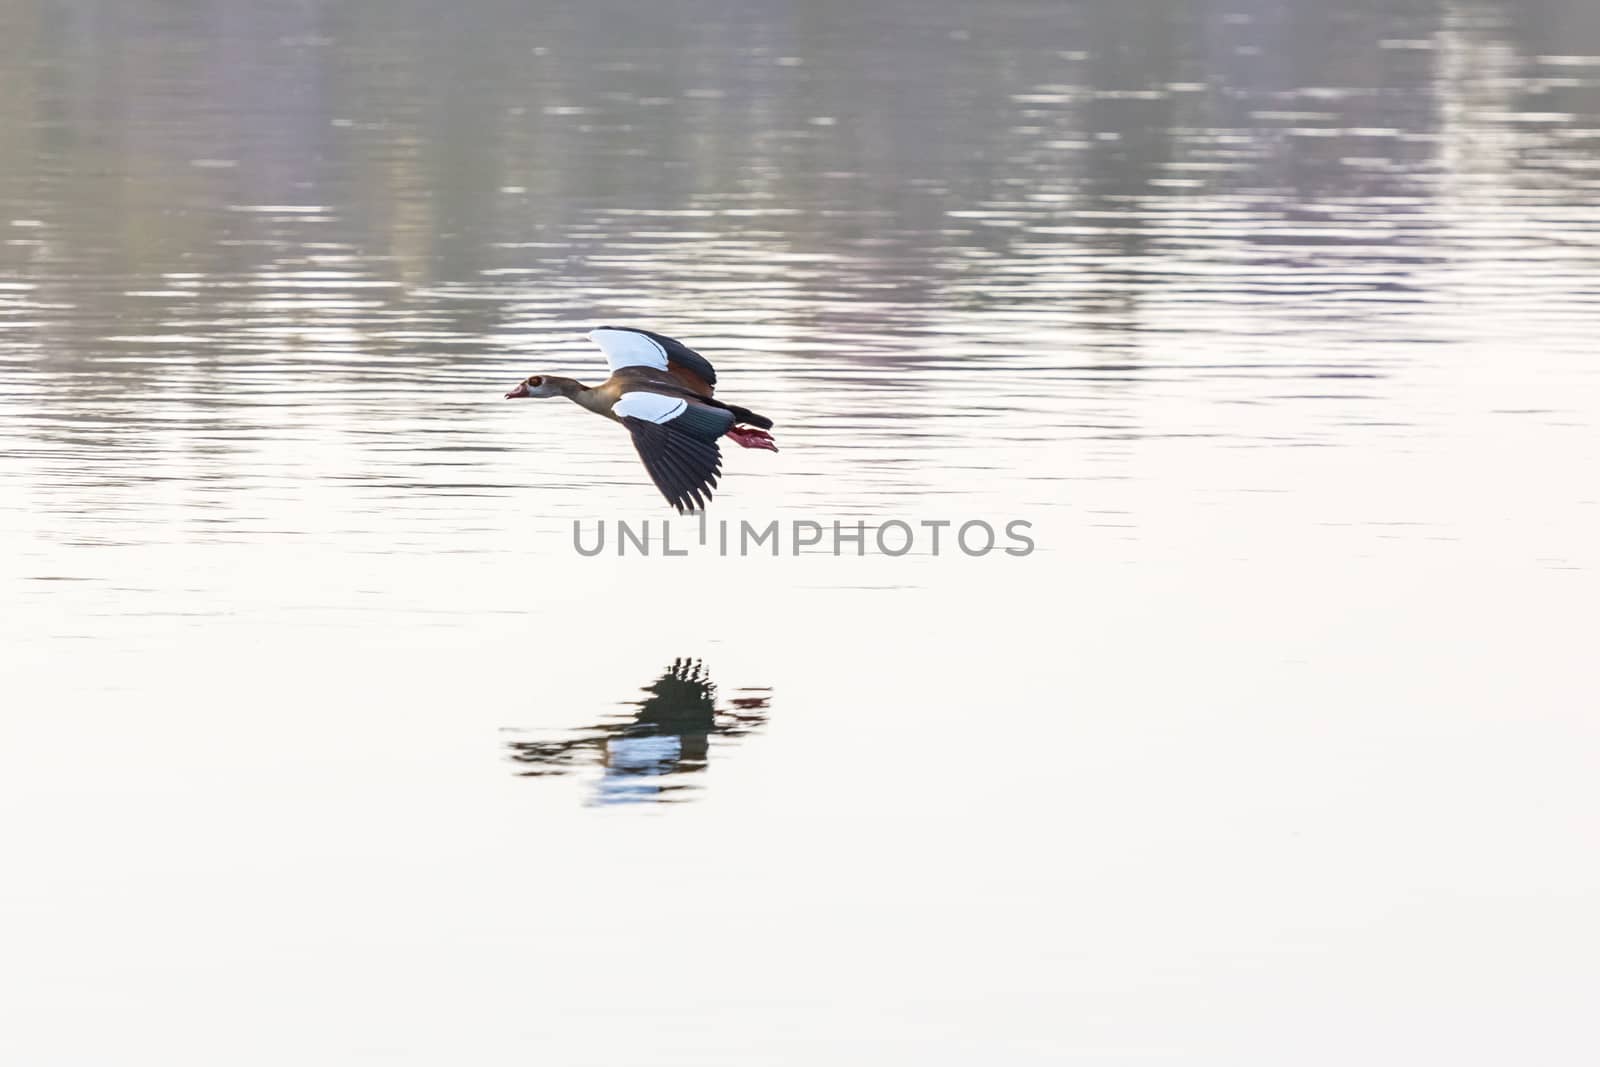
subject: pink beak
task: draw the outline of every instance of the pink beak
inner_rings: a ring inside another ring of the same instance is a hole
[[[505,399],[524,398],[529,395],[529,390],[526,381],[520,383],[510,391],[505,394]]]

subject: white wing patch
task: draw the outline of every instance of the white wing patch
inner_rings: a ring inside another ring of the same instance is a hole
[[[623,394],[614,404],[613,411],[620,417],[633,417],[659,424],[667,422],[681,414],[688,407],[685,398],[675,398],[649,392],[637,391]]]
[[[679,757],[682,750],[682,737],[675,735],[658,735],[654,736],[613,738],[606,743],[609,773],[646,770]]]
[[[661,370],[668,370],[667,353],[662,346],[646,335],[628,330],[600,328],[592,331],[586,336],[601,348],[612,371],[625,367],[643,366]]]

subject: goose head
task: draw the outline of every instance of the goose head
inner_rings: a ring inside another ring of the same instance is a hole
[[[532,398],[545,398],[558,395],[558,388],[554,381],[547,376],[533,375],[518,384],[504,395],[506,399]]]

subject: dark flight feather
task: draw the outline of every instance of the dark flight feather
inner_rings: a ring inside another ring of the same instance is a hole
[[[716,485],[720,469],[721,455],[714,439],[706,440],[674,428],[673,422],[659,424],[633,417],[623,417],[622,421],[629,431],[637,451],[650,477],[669,503],[681,513],[701,507],[712,498],[712,487]]]
[[[736,415],[726,408],[708,406],[690,399],[684,411],[669,421],[671,427],[696,438],[713,443],[735,424]]]

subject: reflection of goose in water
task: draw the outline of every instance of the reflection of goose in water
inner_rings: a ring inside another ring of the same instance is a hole
[[[706,767],[712,737],[739,737],[764,725],[770,700],[769,689],[741,689],[728,708],[717,708],[715,687],[700,660],[677,659],[660,677],[643,689],[647,698],[624,705],[632,711],[625,716],[574,731],[574,736],[559,741],[510,741],[511,758],[523,766],[518,773],[524,776],[561,775],[588,763],[592,753],[603,770],[596,799],[599,803],[670,799],[688,783],[669,781],[675,776],[701,771]]]

